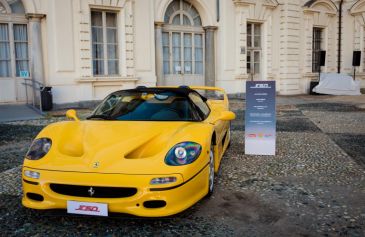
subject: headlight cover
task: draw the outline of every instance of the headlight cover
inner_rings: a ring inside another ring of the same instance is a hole
[[[26,155],[26,159],[33,160],[38,160],[45,156],[48,152],[50,149],[52,145],[52,140],[48,138],[37,138],[39,139],[35,139],[31,145]]]
[[[194,162],[199,156],[201,152],[202,148],[198,143],[192,142],[183,142],[177,144],[171,149],[170,149],[165,158],[165,162],[167,165],[174,166],[180,166],[190,164]]]

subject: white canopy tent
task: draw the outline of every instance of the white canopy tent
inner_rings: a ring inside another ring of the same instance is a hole
[[[313,88],[313,92],[320,93],[318,94],[339,95],[361,95],[360,88],[360,81],[354,81],[352,77],[348,75],[344,74],[330,73],[322,73],[320,79],[319,84],[315,87]]]

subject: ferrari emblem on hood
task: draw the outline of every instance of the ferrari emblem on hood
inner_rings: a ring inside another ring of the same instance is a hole
[[[98,161],[93,163],[93,168],[97,168],[101,165],[100,164]]]

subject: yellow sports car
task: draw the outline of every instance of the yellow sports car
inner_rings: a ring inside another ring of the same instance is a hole
[[[28,208],[39,209],[67,209],[67,213],[107,216],[109,212],[117,212],[149,217],[166,216],[178,213],[188,208],[205,196],[213,193],[214,175],[218,170],[221,159],[230,142],[230,120],[235,119],[235,114],[229,111],[227,95],[219,88],[182,86],[174,88],[170,87],[138,88],[118,91],[108,95],[85,121],[79,120],[74,110],[68,110],[66,116],[74,121],[57,122],[46,127],[37,135],[25,157],[22,174],[23,194],[22,204]],[[208,94],[223,93],[223,99],[208,99],[196,90],[205,90]]]

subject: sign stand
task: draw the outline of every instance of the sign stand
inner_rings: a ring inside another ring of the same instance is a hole
[[[246,81],[246,101],[245,124],[245,154],[256,155],[275,155],[276,147],[276,90],[275,81]]]

